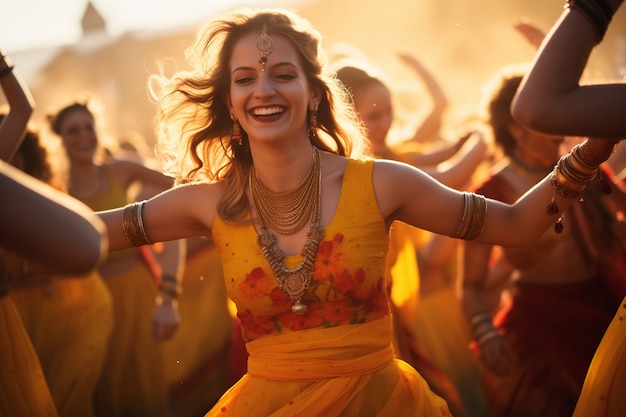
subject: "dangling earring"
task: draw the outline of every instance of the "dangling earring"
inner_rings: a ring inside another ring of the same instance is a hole
[[[233,125],[231,139],[231,143],[237,142],[240,147],[242,144],[242,138],[240,126],[237,120],[233,118]]]
[[[318,126],[317,117],[318,109],[318,105],[316,104],[310,115],[309,128],[308,126],[310,140],[317,138],[317,130]]]

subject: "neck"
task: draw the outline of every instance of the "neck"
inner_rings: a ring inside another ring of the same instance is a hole
[[[293,148],[290,150],[279,152],[273,150],[262,154],[253,152],[253,162],[256,174],[260,181],[268,188],[276,192],[283,192],[291,190],[299,184],[306,175],[310,168],[313,155],[313,146],[309,144],[305,147]]]

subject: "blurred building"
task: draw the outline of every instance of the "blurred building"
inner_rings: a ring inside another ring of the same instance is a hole
[[[88,100],[99,113],[98,126],[105,135],[116,136],[132,131],[143,135],[149,142],[153,141],[153,126],[154,104],[150,101],[148,89],[148,75],[157,71],[157,59],[173,57],[179,65],[183,62],[184,46],[192,42],[195,35],[195,27],[185,27],[163,31],[133,31],[114,38],[108,35],[106,29],[106,22],[90,1],[86,7],[82,20],[82,37],[78,43],[57,48],[43,49],[12,53],[12,58],[19,66],[20,73],[28,84],[37,104],[34,120],[38,123],[45,121],[46,115],[76,100]]]

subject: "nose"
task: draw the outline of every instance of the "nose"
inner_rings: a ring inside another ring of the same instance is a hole
[[[275,93],[275,89],[269,74],[268,75],[268,71],[261,71],[258,80],[255,91],[255,96],[259,98],[272,97]]]

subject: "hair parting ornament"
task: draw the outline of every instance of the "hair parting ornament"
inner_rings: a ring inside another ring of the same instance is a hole
[[[262,30],[260,37],[256,40],[256,47],[261,55],[259,62],[262,67],[262,71],[265,71],[265,64],[267,61],[267,55],[273,51],[274,47],[274,42],[271,37],[267,36],[267,24],[264,24]]]

